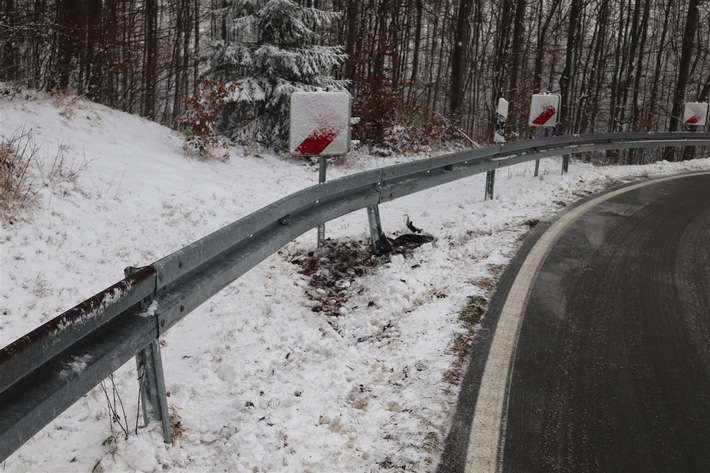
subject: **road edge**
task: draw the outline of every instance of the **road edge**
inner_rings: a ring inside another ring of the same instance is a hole
[[[452,424],[445,443],[445,448],[437,468],[437,473],[480,473],[499,472],[502,465],[500,458],[504,441],[507,396],[510,374],[518,338],[530,291],[540,269],[551,249],[565,229],[590,209],[599,204],[632,190],[657,183],[696,174],[710,174],[710,171],[690,171],[664,176],[645,178],[614,186],[577,201],[538,225],[525,240],[506,268],[500,279],[480,327],[477,331],[462,383]]]

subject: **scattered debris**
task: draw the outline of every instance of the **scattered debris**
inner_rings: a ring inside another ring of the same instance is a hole
[[[529,219],[525,221],[523,223],[526,227],[533,228],[537,226],[540,222],[538,219]]]
[[[392,244],[394,248],[402,248],[400,247],[414,248],[418,247],[426,243],[432,242],[435,238],[429,235],[411,234],[404,234],[399,236],[392,240]]]
[[[404,234],[392,239],[386,239],[391,245],[391,250],[383,254],[374,254],[368,242],[348,240],[339,241],[327,239],[319,250],[294,255],[290,262],[301,267],[300,273],[310,278],[307,296],[317,303],[312,306],[312,311],[336,318],[347,314],[346,304],[352,294],[361,293],[362,289],[357,283],[357,279],[368,273],[372,268],[390,262],[390,254],[401,254],[406,257],[414,249],[425,243],[433,241],[435,237],[428,235]],[[367,307],[377,307],[376,301],[370,301]],[[335,322],[330,320],[331,325],[337,330]]]
[[[389,261],[389,257],[373,255],[368,245],[361,241],[338,241],[326,239],[323,246],[317,250],[304,254],[299,254],[294,257],[291,262],[298,265],[302,268],[300,273],[310,277],[309,286],[307,296],[318,304],[313,306],[312,311],[322,313],[328,316],[338,317],[346,313],[345,305],[354,289],[356,279],[363,276],[371,268]]]

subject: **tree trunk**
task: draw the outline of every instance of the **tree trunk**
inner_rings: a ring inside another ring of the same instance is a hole
[[[643,73],[644,61],[646,51],[647,33],[650,14],[650,2],[646,2],[644,8],[641,24],[639,28],[641,36],[639,44],[639,50],[634,80],[633,109],[632,121],[634,130],[647,130],[647,124],[641,123],[642,109],[640,105],[641,83],[641,78]]]
[[[460,0],[454,38],[453,52],[451,58],[452,65],[451,74],[450,106],[449,111],[452,116],[460,115],[460,106],[464,102],[465,90],[464,86],[465,80],[466,54],[469,38],[469,19],[471,12],[473,0]]]
[[[413,92],[417,86],[421,42],[423,7],[423,0],[415,0],[416,14],[413,51],[413,60],[411,68],[411,73],[407,99],[408,103],[413,104]]]
[[[103,25],[102,19],[103,15],[103,1],[89,1],[88,8],[88,13],[87,38],[85,52],[86,75],[85,76],[86,88],[85,92],[88,98],[98,101],[102,101],[101,90],[105,60],[104,48]]]
[[[507,89],[506,82],[508,61],[510,56],[511,32],[511,27],[513,20],[514,0],[504,0],[499,12],[500,16],[496,24],[494,54],[492,61],[492,83],[490,99],[491,105],[497,102],[498,98],[507,94]],[[493,124],[491,119],[490,133],[493,133]]]
[[[19,54],[18,43],[20,42],[19,33],[17,30],[17,13],[14,0],[4,0],[4,8],[0,17],[0,25],[5,31],[0,40],[3,44],[2,49],[2,71],[0,71],[0,80],[11,81],[16,80],[18,76]]]
[[[512,48],[509,70],[510,70],[509,91],[510,97],[507,99],[514,105],[508,117],[508,125],[512,133],[517,134],[519,131],[519,117],[521,117],[523,112],[520,107],[523,92],[519,83],[519,74],[525,59],[524,49],[525,43],[525,19],[527,7],[527,0],[518,0],[515,9]]]
[[[158,13],[156,0],[145,0],[145,22],[144,55],[143,86],[143,100],[142,115],[150,119],[155,119],[156,99],[157,65],[158,44],[157,39]]]
[[[681,116],[683,109],[690,68],[699,20],[699,15],[698,6],[701,0],[690,0],[689,3],[684,33],[682,39],[682,46],[676,86],[674,90],[673,101],[673,108],[671,114],[669,131],[679,131]]]
[[[575,52],[578,39],[578,25],[582,7],[581,0],[572,0],[567,37],[565,62],[565,66],[562,72],[559,80],[561,96],[561,110],[559,111],[561,128],[569,132],[572,128],[570,123],[566,121],[570,115],[572,86],[573,86],[576,62]]]
[[[674,4],[674,0],[668,0],[660,36],[657,46],[657,51],[653,77],[651,84],[651,89],[649,101],[649,105],[646,120],[653,129],[657,129],[656,111],[661,77],[661,71],[663,67],[663,61],[664,53],[667,47],[666,40],[671,19],[671,14]]]
[[[357,23],[358,25],[358,7],[359,1],[352,0],[347,2],[346,19],[347,27],[346,31],[345,52],[348,57],[345,64],[345,77],[353,82],[355,78],[356,62],[356,48],[358,32]]]
[[[57,0],[57,51],[56,72],[50,83],[50,89],[58,89],[66,92],[69,87],[71,74],[79,69],[82,56],[81,48],[85,35],[86,16],[84,2],[80,0]]]
[[[553,18],[556,11],[560,6],[562,0],[554,0],[550,6],[550,10],[545,17],[542,3],[540,6],[540,12],[538,20],[538,31],[536,49],[536,55],[534,63],[533,84],[534,90],[540,92],[548,89],[543,85],[542,78],[543,67],[545,63],[546,53],[550,54],[546,46],[549,41],[548,35]]]
[[[673,97],[673,106],[670,119],[669,131],[674,132],[679,130],[681,123],[681,116],[684,106],[686,89],[688,81],[690,68],[699,20],[699,12],[698,7],[701,0],[690,0],[688,6],[688,12],[686,20],[682,44],[681,54],[676,85]],[[674,148],[667,148],[665,152],[665,159],[672,162],[674,155]]]

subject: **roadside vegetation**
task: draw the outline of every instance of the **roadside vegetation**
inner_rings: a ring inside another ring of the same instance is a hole
[[[40,156],[50,147],[44,147],[36,141],[31,129],[20,128],[16,130],[8,136],[0,136],[0,216],[4,223],[13,224],[14,219],[27,214],[38,202],[43,188],[54,188],[64,183],[74,188],[81,173],[89,163],[78,164],[70,156],[70,148],[66,145],[59,145],[51,157]],[[66,189],[54,189],[62,192],[70,191]]]

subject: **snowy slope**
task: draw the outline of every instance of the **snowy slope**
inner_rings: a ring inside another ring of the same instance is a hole
[[[558,159],[543,160],[541,178],[532,178],[533,162],[500,171],[497,176],[495,201],[482,201],[484,175],[437,188],[381,206],[383,226],[390,236],[404,231],[405,214],[437,239],[406,255],[399,255],[339,282],[344,295],[336,316],[314,311],[323,297],[299,265],[315,247],[315,231],[300,237],[245,275],[181,322],[161,339],[169,403],[181,431],[173,445],[163,445],[159,426],[152,424],[135,434],[137,390],[134,365],[125,365],[104,388],[97,387],[3,463],[4,472],[243,471],[321,472],[326,471],[434,471],[458,391],[451,372],[457,361],[455,342],[468,330],[458,314],[474,296],[488,297],[498,276],[528,230],[527,222],[549,218],[569,203],[620,181],[693,169],[710,169],[710,160],[631,167],[598,168],[573,162],[568,175],[560,176]],[[0,134],[6,138],[19,130],[30,131],[42,165],[34,169],[39,204],[3,224],[0,240],[2,269],[0,346],[5,344],[122,278],[123,267],[146,265],[260,207],[318,181],[316,166],[276,156],[244,157],[233,151],[229,162],[195,160],[184,156],[178,134],[156,124],[75,98],[32,95],[0,98]],[[327,236],[344,241],[366,240],[368,232],[364,210],[327,224]],[[328,178],[415,158],[376,158],[355,154],[331,162]],[[126,437],[108,413],[117,393],[122,399],[121,421],[132,430]],[[69,172],[59,178],[47,179],[48,170],[59,160]]]

